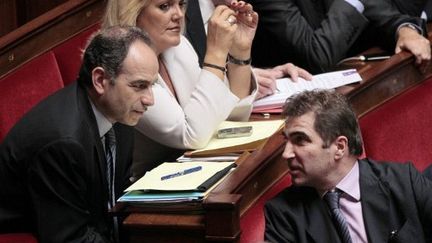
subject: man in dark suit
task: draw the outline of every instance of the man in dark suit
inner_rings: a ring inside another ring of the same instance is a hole
[[[308,91],[289,98],[283,111],[286,116],[285,133],[287,140],[283,156],[287,161],[293,185],[287,188],[265,204],[265,218],[266,222],[265,239],[270,242],[323,243],[354,242],[432,242],[432,183],[421,175],[411,164],[376,162],[369,159],[357,159],[362,153],[362,141],[360,131],[356,117],[343,95],[329,91]]]
[[[157,79],[158,67],[157,58],[150,44],[149,38],[138,28],[128,28],[114,27],[102,31],[94,37],[85,51],[81,68],[77,82],[62,89],[41,102],[23,117],[10,131],[0,147],[0,232],[33,232],[37,237],[39,242],[110,242],[116,239],[115,220],[107,213],[129,183],[131,159],[133,142],[133,127],[148,107],[153,104],[152,84]]]
[[[231,2],[237,2],[237,0],[196,0],[192,1],[189,1],[187,5],[186,18],[186,27],[184,35],[189,40],[198,56],[200,65],[201,67],[206,53],[206,42],[207,38],[206,31],[206,26],[211,17],[216,6],[224,4],[229,6]],[[258,98],[272,94],[276,91],[276,87],[275,80],[284,77],[289,76],[293,81],[297,81],[298,76],[307,80],[311,80],[312,78],[311,74],[305,70],[290,63],[283,63],[283,64],[275,67],[263,69],[254,67],[253,72],[259,84],[257,99]]]
[[[291,62],[308,70],[313,73],[319,73],[332,70],[338,62],[347,57],[353,56],[370,47],[379,45],[390,53],[406,50],[414,54],[418,63],[426,63],[430,58],[430,45],[428,40],[422,36],[427,34],[424,23],[420,18],[400,14],[394,3],[387,0],[249,0],[260,18],[252,49],[252,55],[253,65],[259,67],[275,66],[287,62]],[[406,4],[398,4],[405,13],[411,11],[406,5],[421,4],[424,0],[417,1],[400,1]]]

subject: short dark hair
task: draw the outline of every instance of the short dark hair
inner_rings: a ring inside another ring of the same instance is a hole
[[[114,83],[115,79],[122,69],[122,64],[128,53],[131,44],[136,41],[142,41],[150,47],[154,48],[147,34],[137,27],[123,26],[114,26],[102,30],[92,37],[83,55],[83,61],[79,73],[78,82],[85,86],[90,87],[92,83],[92,70],[97,67],[102,67],[109,77],[112,83]]]
[[[286,116],[287,121],[291,118],[301,116],[309,112],[314,112],[315,116],[314,128],[323,140],[325,147],[328,147],[337,137],[342,135],[347,137],[348,139],[349,152],[354,155],[361,155],[363,151],[361,133],[356,116],[345,96],[336,92],[327,90],[314,90],[310,91],[305,91],[290,97],[287,100],[284,107],[283,115]]]

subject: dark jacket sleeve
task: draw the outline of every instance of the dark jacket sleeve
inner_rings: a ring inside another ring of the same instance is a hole
[[[89,191],[86,179],[88,171],[84,168],[86,164],[94,163],[85,156],[86,152],[80,144],[69,139],[65,139],[50,144],[44,147],[35,157],[29,166],[28,175],[30,195],[34,204],[35,218],[39,241],[44,242],[109,242],[108,238],[104,238],[108,235],[107,225],[103,222],[95,222],[97,217],[91,213],[89,200],[87,196]]]
[[[261,67],[279,65],[289,61],[314,73],[319,73],[331,70],[341,59],[345,58],[353,44],[366,28],[373,26],[382,34],[385,43],[394,48],[397,28],[402,22],[412,22],[422,27],[421,20],[402,15],[397,11],[396,7],[387,1],[367,0],[364,13],[360,14],[356,9],[343,0],[333,0],[327,11],[325,6],[317,4],[322,1],[270,0],[250,0],[258,14],[260,19],[252,50],[254,65]]]
[[[341,59],[345,57],[346,53],[363,30],[368,24],[368,20],[360,14],[350,5],[342,1],[335,1],[328,12],[327,18],[325,18],[319,23],[313,23],[314,19],[319,19],[323,14],[324,9],[313,4],[299,3],[304,5],[301,10],[295,0],[253,0],[254,7],[259,13],[259,24],[253,47],[254,59],[258,66],[272,66],[290,61],[315,73],[319,73],[328,70]],[[258,51],[262,55],[257,55]],[[306,13],[301,11],[309,11]]]
[[[264,240],[268,242],[276,243],[281,242],[295,242],[294,232],[292,230],[287,219],[283,215],[279,215],[284,211],[283,209],[284,205],[279,205],[278,200],[273,200],[266,203],[264,208],[265,222],[265,227]]]

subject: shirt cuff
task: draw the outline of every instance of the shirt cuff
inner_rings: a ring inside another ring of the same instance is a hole
[[[361,14],[364,12],[364,5],[358,0],[345,0],[345,2],[346,2],[352,6]]]
[[[419,34],[423,36],[423,32],[422,28],[421,28],[417,25],[412,23],[406,22],[407,23],[403,23],[398,26],[396,34],[397,33],[398,33],[400,29],[400,28],[404,27],[408,27],[412,29],[417,31]]]

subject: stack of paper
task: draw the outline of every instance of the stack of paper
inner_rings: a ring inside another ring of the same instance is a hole
[[[237,165],[233,162],[203,162],[195,161],[193,162],[185,162],[181,163],[175,162],[165,162],[147,173],[135,183],[125,190],[127,193],[118,199],[119,202],[150,203],[161,203],[184,202],[198,201],[203,199],[208,193],[210,188],[218,183],[230,170]]]
[[[294,82],[288,78],[278,79],[276,82],[277,92],[272,95],[263,98],[255,101],[253,111],[255,113],[272,113],[281,112],[286,99],[294,94],[307,90],[320,89],[333,89],[345,85],[353,83],[360,82],[362,79],[358,73],[354,68],[347,70],[332,72],[316,75],[314,75],[311,81],[309,81],[299,78],[297,82]]]
[[[245,151],[252,151],[257,149],[264,145],[268,138],[283,127],[284,121],[282,120],[272,120],[268,121],[239,122],[226,121],[222,123],[218,129],[230,128],[237,127],[248,126],[252,126],[252,135],[244,137],[226,138],[217,138],[216,133],[205,148],[197,150],[191,151],[186,152],[185,155],[191,157],[214,156],[226,155],[233,153],[241,153]]]

